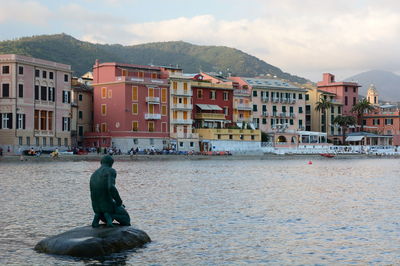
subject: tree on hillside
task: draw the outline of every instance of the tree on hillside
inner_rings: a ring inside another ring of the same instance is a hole
[[[325,127],[325,132],[327,133],[327,113],[326,111],[332,106],[332,102],[329,101],[323,98],[320,98],[320,99],[316,104],[315,110],[321,112],[322,112],[323,115],[325,119],[324,123]],[[321,126],[322,128],[322,124],[321,122]],[[323,131],[322,129],[321,131]]]
[[[345,135],[347,130],[349,126],[356,125],[356,119],[352,116],[343,116],[339,115],[334,118],[333,123],[338,125],[341,127],[342,133],[342,144],[346,143],[345,142]]]
[[[352,107],[351,112],[356,113],[358,118],[358,122],[361,126],[361,131],[363,131],[364,127],[363,122],[363,118],[365,113],[369,113],[371,111],[375,109],[375,108],[368,100],[364,98],[364,99],[360,101]]]

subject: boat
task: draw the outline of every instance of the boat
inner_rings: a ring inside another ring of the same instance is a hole
[[[326,153],[321,153],[320,155],[324,157],[331,158],[336,156],[334,154]]]

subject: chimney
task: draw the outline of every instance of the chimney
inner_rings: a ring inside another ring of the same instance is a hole
[[[336,82],[335,81],[335,76],[333,74],[327,73],[323,73],[323,83],[327,84],[332,83]]]

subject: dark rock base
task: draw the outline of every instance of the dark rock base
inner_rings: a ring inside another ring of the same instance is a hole
[[[92,228],[91,226],[87,226],[73,229],[64,233],[44,239],[37,243],[34,249],[39,252],[58,255],[66,255],[78,257],[86,257],[90,258],[103,256],[129,249],[138,248],[151,241],[150,237],[143,231],[134,228],[130,226],[121,226],[117,225],[111,228],[104,225],[102,225],[98,228]]]

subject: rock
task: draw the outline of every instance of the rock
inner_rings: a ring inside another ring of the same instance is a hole
[[[151,241],[150,237],[143,231],[134,228],[130,226],[123,226],[107,227],[104,225],[99,226],[101,227],[95,228],[88,226],[73,229],[55,236],[49,237],[38,242],[34,249],[39,252],[60,255],[66,255],[78,257],[99,257],[129,249],[138,248]]]

